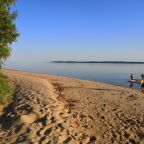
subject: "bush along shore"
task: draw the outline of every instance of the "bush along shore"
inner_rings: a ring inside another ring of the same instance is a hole
[[[0,74],[0,105],[3,105],[7,103],[9,99],[9,96],[11,91],[11,87],[9,81],[7,77],[1,73]]]

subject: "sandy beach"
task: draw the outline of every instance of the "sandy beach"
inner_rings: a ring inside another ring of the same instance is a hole
[[[3,109],[3,110],[0,114],[0,144],[64,144],[134,144],[144,144],[144,94],[137,90],[107,84],[84,80],[42,74],[38,74],[8,70],[3,70],[3,73],[7,75],[12,82],[14,87],[11,103]]]

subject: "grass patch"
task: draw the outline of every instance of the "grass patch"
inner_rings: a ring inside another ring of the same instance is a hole
[[[0,104],[5,104],[7,102],[9,94],[10,94],[11,89],[10,85],[6,76],[0,73]]]

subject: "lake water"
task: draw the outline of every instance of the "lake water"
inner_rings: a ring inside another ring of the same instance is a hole
[[[97,81],[119,85],[127,87],[130,87],[130,83],[128,81],[129,78],[131,73],[134,73],[136,78],[136,79],[140,79],[141,77],[140,78],[141,73],[144,73],[144,64],[97,64],[88,64],[82,63],[84,64],[78,63],[73,64],[59,63],[52,63],[42,62],[40,63],[33,64],[19,65],[7,65],[6,68],[14,69],[17,70],[21,70],[30,72],[41,73],[56,75],[63,76],[72,77],[89,80]],[[134,84],[134,88],[140,89],[140,85],[138,84]]]

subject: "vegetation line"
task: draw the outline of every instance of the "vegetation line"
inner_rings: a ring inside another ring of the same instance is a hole
[[[6,104],[8,101],[11,90],[11,87],[7,77],[1,73],[0,74],[0,104]]]
[[[51,61],[51,63],[102,63],[113,64],[117,63],[115,64],[144,64],[144,62],[134,61]]]

